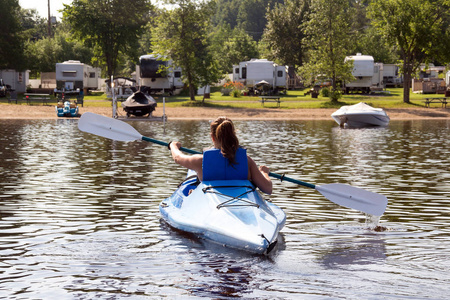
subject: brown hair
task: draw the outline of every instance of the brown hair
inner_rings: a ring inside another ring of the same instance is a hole
[[[235,159],[235,154],[238,149],[239,145],[239,141],[235,133],[235,129],[233,124],[231,120],[225,117],[220,117],[211,123],[211,133],[215,140],[219,142],[221,146],[221,152],[224,157],[228,159],[231,164],[236,164]]]

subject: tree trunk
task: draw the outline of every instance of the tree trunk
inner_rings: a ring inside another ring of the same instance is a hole
[[[403,99],[404,103],[410,103],[410,95],[411,77],[412,73],[411,66],[412,65],[408,64],[407,60],[404,60],[403,67],[404,72],[403,91]]]

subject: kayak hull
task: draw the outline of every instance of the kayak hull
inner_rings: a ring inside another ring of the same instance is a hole
[[[251,182],[247,180],[212,181],[198,182],[195,177],[191,177],[180,185],[178,189],[169,197],[161,202],[159,209],[162,217],[168,224],[175,228],[222,245],[228,247],[258,254],[268,254],[277,243],[278,234],[285,224],[286,216],[283,210],[274,204],[265,201]],[[190,171],[188,178],[194,173]]]

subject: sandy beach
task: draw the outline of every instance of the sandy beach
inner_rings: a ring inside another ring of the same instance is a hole
[[[168,120],[208,120],[213,119],[219,116],[226,116],[234,120],[310,120],[314,119],[329,120],[331,114],[337,109],[281,109],[269,108],[265,109],[225,108],[185,107],[165,107],[165,113]],[[0,119],[58,119],[54,106],[35,106],[7,104],[2,104],[0,107]],[[450,119],[450,108],[436,108],[431,108],[385,109],[391,120],[428,119]],[[107,116],[112,116],[112,108],[108,107],[80,107],[80,114],[87,112],[91,112]],[[152,117],[163,117],[163,107],[157,107]],[[119,116],[125,117],[123,110],[118,108]]]

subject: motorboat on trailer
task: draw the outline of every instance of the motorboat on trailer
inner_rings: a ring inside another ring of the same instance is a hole
[[[331,114],[332,118],[342,127],[354,127],[358,128],[362,127],[379,126],[386,126],[389,124],[390,118],[383,109],[379,108],[375,108],[363,102],[353,105],[343,106],[335,112]]]
[[[122,103],[122,107],[126,113],[128,118],[132,115],[139,116],[143,116],[148,115],[149,118],[155,109],[157,105],[157,103],[154,98],[147,94],[141,91],[137,91],[127,98],[127,100]]]
[[[274,204],[265,200],[253,184],[247,180],[231,180],[199,181],[195,171],[189,170],[186,178],[172,195],[161,202],[159,207],[162,218],[171,226],[182,231],[188,232],[202,238],[224,246],[257,254],[267,254],[272,251],[277,242],[278,236],[286,221],[286,216],[283,210]]]

